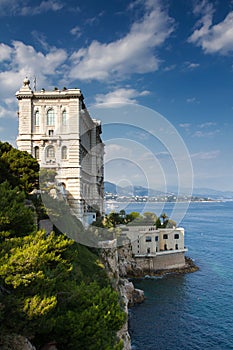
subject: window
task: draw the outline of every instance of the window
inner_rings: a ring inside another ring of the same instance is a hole
[[[55,150],[53,146],[49,146],[46,151],[46,157],[50,159],[53,158],[55,158]]]
[[[167,248],[167,244],[164,245],[164,249],[166,252]]]
[[[34,120],[35,126],[39,126],[40,122],[40,117],[38,109],[35,113],[35,119]]]
[[[166,234],[164,234],[163,237],[163,239],[168,239],[168,235]]]
[[[174,237],[175,239],[179,239],[179,234],[175,234]]]
[[[155,240],[157,243],[158,239],[158,236],[155,236]]]
[[[66,111],[65,109],[62,113],[62,125],[65,126],[67,125],[67,116]]]
[[[146,242],[151,242],[152,241],[151,236],[146,236]]]
[[[53,109],[49,109],[47,113],[47,124],[48,126],[52,126],[55,125],[55,116],[54,111]]]
[[[67,147],[65,146],[63,146],[61,152],[61,158],[64,159],[62,160],[67,159]]]
[[[49,132],[49,136],[53,136],[54,134],[54,130],[49,130],[48,134]]]
[[[37,145],[34,149],[34,155],[36,159],[39,159],[39,148]]]
[[[176,250],[178,250],[178,244],[176,244],[175,247]]]

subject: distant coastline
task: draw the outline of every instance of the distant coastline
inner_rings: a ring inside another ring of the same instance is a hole
[[[121,198],[123,197],[118,197],[116,198],[105,198],[105,203],[108,204],[113,204],[129,202],[132,203],[148,203],[146,202],[153,203],[175,203],[180,202],[178,203],[197,202],[216,202],[233,201],[233,199],[222,199],[200,198],[193,197],[189,199],[184,199],[180,198],[172,200],[167,200],[160,198],[155,199],[153,198],[147,197],[149,198],[143,198],[145,197],[135,199],[131,197],[127,197]]]

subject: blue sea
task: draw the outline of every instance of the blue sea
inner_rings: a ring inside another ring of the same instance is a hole
[[[146,298],[145,302],[130,309],[129,324],[133,350],[193,350],[197,349],[226,350],[233,349],[233,217],[233,202],[198,202],[191,203],[187,212],[180,225],[185,228],[185,241],[189,250],[187,256],[191,257],[200,268],[197,272],[181,275],[166,275],[161,278],[142,279],[133,281],[136,287],[144,290]],[[157,211],[151,203],[151,211]],[[168,203],[167,209],[168,213],[170,208]],[[136,205],[132,209],[137,211]]]

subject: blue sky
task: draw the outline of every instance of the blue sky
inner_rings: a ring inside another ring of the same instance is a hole
[[[216,1],[158,0],[67,1],[53,0],[0,0],[0,140],[11,142],[14,146],[17,133],[17,104],[15,93],[20,87],[25,76],[29,77],[32,82],[35,75],[37,79],[37,89],[59,87],[77,87],[82,90],[88,108],[96,104],[137,104],[158,112],[173,126],[184,141],[192,162],[195,187],[206,187],[225,190],[233,190],[233,142],[232,138],[233,130],[233,1],[220,0]],[[139,172],[143,171],[146,178],[148,174],[148,164],[143,156],[150,142],[145,136],[149,129],[156,131],[156,120],[145,114],[145,130],[131,129],[137,143],[143,149],[133,152],[137,147],[132,142],[127,144],[128,128],[110,129],[107,124],[102,138],[108,142],[111,138],[111,144],[107,152],[126,152],[124,158],[129,160],[134,165],[121,179],[121,184],[135,174],[135,184],[144,184]],[[169,177],[176,165],[167,166],[165,148],[155,144],[149,151],[156,155],[155,164],[162,178],[165,175],[167,185],[174,185],[175,181]],[[117,181],[121,176],[124,165],[120,161],[113,166],[106,164],[106,178],[111,181]],[[161,186],[161,182],[151,180],[150,185],[154,187]],[[128,121],[132,125],[138,125],[132,114]],[[135,160],[141,157],[140,166]],[[124,134],[124,140],[116,140]],[[131,148],[131,153],[127,152]]]

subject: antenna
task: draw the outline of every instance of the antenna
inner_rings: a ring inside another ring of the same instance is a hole
[[[34,85],[34,91],[36,91],[36,78],[35,76],[33,81]]]

